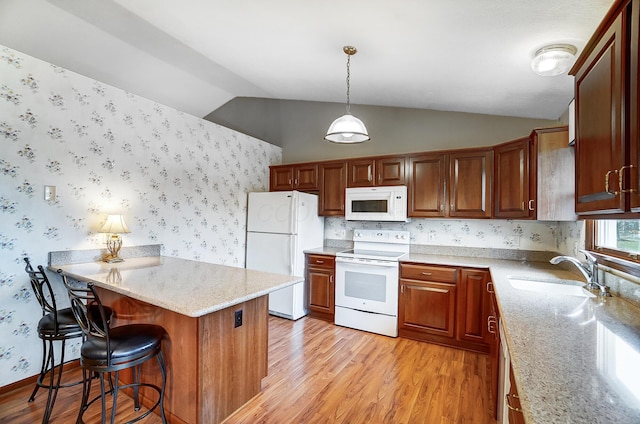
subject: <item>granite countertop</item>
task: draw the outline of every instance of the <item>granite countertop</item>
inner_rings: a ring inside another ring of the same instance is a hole
[[[71,278],[94,283],[95,285],[168,310],[192,317],[199,317],[267,294],[273,291],[304,281],[301,277],[290,276],[162,256],[125,259],[125,262],[116,263],[96,262],[50,266],[50,270],[62,269],[65,274]]]
[[[526,290],[512,286],[509,277],[543,281],[561,281],[569,285],[585,283],[581,275],[544,262],[411,253],[401,261],[465,267],[486,268],[490,270],[501,316],[501,325],[505,334],[525,419],[528,424],[569,423],[640,423],[640,309],[621,298],[586,297]],[[314,253],[323,253],[321,249],[316,249]],[[324,254],[332,254],[331,248]]]

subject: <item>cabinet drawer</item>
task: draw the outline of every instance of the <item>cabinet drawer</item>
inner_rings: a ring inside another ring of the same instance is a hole
[[[308,254],[307,257],[307,265],[309,266],[322,267],[333,268],[335,264],[335,256],[324,255]]]
[[[451,283],[457,283],[458,268],[454,268],[439,266],[431,266],[416,264],[400,263],[400,274],[401,278]]]

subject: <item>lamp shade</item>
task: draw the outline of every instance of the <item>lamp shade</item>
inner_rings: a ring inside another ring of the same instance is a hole
[[[568,44],[556,44],[552,45],[546,46],[537,51],[531,65],[532,69],[539,75],[544,76],[555,76],[560,75],[568,71],[572,63],[577,51],[576,47]]]
[[[105,233],[113,234],[126,233],[130,233],[130,231],[125,223],[122,215],[118,214],[109,215],[106,222],[101,229],[100,232]]]
[[[367,141],[370,139],[366,128],[362,121],[356,117],[350,114],[346,114],[333,121],[329,128],[325,137],[325,140],[336,143],[359,143]]]

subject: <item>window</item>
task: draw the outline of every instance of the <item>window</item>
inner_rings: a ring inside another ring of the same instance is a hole
[[[594,220],[592,221],[587,221],[586,245],[587,249],[591,250],[599,256],[599,262],[616,269],[638,276],[640,276],[640,220]]]

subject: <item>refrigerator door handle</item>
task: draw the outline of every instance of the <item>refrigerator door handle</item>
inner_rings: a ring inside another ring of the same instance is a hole
[[[295,250],[295,244],[296,238],[294,237],[290,237],[290,249],[289,253],[290,257],[289,264],[289,273],[290,275],[294,275],[295,253],[294,248]]]
[[[290,229],[291,234],[297,234],[297,213],[298,196],[295,195],[295,192],[293,192],[290,201],[290,212],[289,216],[291,221],[290,224],[291,228]]]

